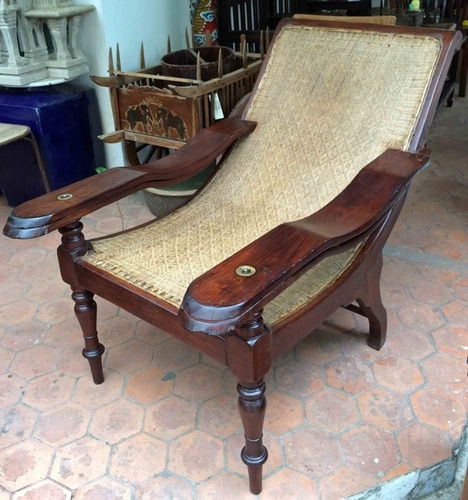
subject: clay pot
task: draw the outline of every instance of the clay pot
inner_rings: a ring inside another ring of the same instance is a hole
[[[234,53],[232,49],[228,47],[209,46],[207,47],[199,47],[193,49],[195,53],[200,53],[200,57],[206,62],[201,64],[201,79],[205,81],[218,77],[218,64],[219,50],[222,50],[223,62],[223,74],[233,71]],[[196,56],[192,54],[189,50],[184,49],[166,54],[161,61],[162,71],[163,75],[185,78],[196,79]]]

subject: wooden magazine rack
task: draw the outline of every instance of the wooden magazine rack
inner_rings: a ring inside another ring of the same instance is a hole
[[[99,137],[105,142],[112,143],[123,141],[128,163],[132,165],[138,165],[161,155],[161,148],[179,149],[202,129],[211,125],[221,116],[227,117],[240,99],[251,91],[261,67],[263,54],[248,53],[244,43],[243,50],[234,54],[233,71],[224,75],[220,64],[217,78],[206,81],[196,78],[185,78],[164,75],[161,65],[146,67],[143,46],[140,55],[141,70],[134,72],[122,71],[118,45],[115,66],[111,49],[109,53],[109,77],[91,76],[95,83],[110,89],[115,131]],[[149,146],[143,156],[138,154],[145,146]],[[167,50],[170,52],[170,42]]]

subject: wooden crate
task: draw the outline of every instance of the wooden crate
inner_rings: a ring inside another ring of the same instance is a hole
[[[116,69],[110,52],[109,77],[92,76],[93,82],[110,89],[115,128],[114,132],[99,137],[109,143],[124,141],[127,159],[130,164],[140,164],[137,153],[145,145],[151,145],[156,147],[177,149],[181,147],[201,129],[214,123],[221,115],[228,116],[238,101],[252,90],[262,63],[262,56],[258,54],[248,54],[245,48],[243,53],[235,53],[235,70],[225,75],[205,82],[195,79],[179,78],[162,75],[161,66],[145,68],[137,72],[126,72],[121,70],[118,53]]]

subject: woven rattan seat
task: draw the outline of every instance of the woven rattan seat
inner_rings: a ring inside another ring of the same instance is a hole
[[[327,257],[321,261],[266,305],[263,315],[265,322],[272,326],[278,324],[287,317],[295,313],[311,301],[317,298],[321,292],[327,289],[335,282],[340,279],[342,275],[350,266],[362,245],[360,244],[344,252]]]
[[[63,239],[57,253],[63,280],[71,286],[75,309],[84,337],[83,355],[88,359],[95,384],[104,382],[102,359],[104,348],[98,340],[94,293],[108,300],[229,367],[238,381],[239,407],[246,442],[240,456],[248,468],[251,492],[261,493],[262,466],[269,456],[261,441],[266,404],[264,380],[275,359],[310,334],[340,306],[368,319],[367,345],[380,350],[386,339],[387,317],[380,293],[383,247],[397,219],[413,176],[430,162],[425,142],[451,59],[461,37],[456,32],[341,22],[294,19],[281,21],[242,118],[230,117],[203,129],[181,149],[157,161],[134,167],[112,169],[15,208],[4,230],[9,237],[32,238],[59,228]],[[224,153],[217,173],[193,200],[165,217],[126,232],[87,242],[79,218],[141,189],[179,184],[199,173]],[[121,85],[119,78],[111,78],[109,85]]]
[[[275,44],[268,65],[246,118],[258,122],[257,128],[253,134],[239,142],[209,186],[190,204],[162,220],[132,232],[93,242],[94,250],[85,257],[87,262],[131,283],[179,307],[189,284],[206,271],[280,224],[302,218],[318,210],[338,195],[364,166],[389,148],[405,150],[411,140],[419,111],[440,51],[440,43],[430,37],[291,26],[283,30]],[[386,39],[393,50],[382,53],[382,38]],[[327,284],[327,278],[318,283],[316,275],[313,280],[319,289]],[[338,264],[339,258],[333,258],[332,269]],[[354,77],[346,78],[351,71]]]
[[[278,323],[287,316],[294,313],[303,306],[315,298],[332,283],[336,281],[352,262],[359,249],[363,245],[359,244],[349,250],[325,258],[269,303],[264,309],[264,320],[272,325]],[[143,280],[136,278],[137,274],[130,265],[117,268],[113,266],[114,258],[98,251],[87,254],[84,259],[96,266],[106,270],[147,291],[154,293],[164,300],[178,307],[182,304],[183,293],[178,295],[168,293],[158,288],[156,284],[147,279]],[[139,241],[140,237],[138,230],[116,238],[130,253],[135,241]],[[136,254],[141,262],[146,262],[152,257],[151,246],[146,246],[147,251]],[[93,243],[99,250],[106,239]]]

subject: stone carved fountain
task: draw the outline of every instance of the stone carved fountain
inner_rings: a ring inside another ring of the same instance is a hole
[[[81,16],[95,8],[90,5],[74,5],[71,0],[0,0],[0,85],[13,86],[23,86],[56,83],[66,81],[88,72],[87,61],[77,44]]]

